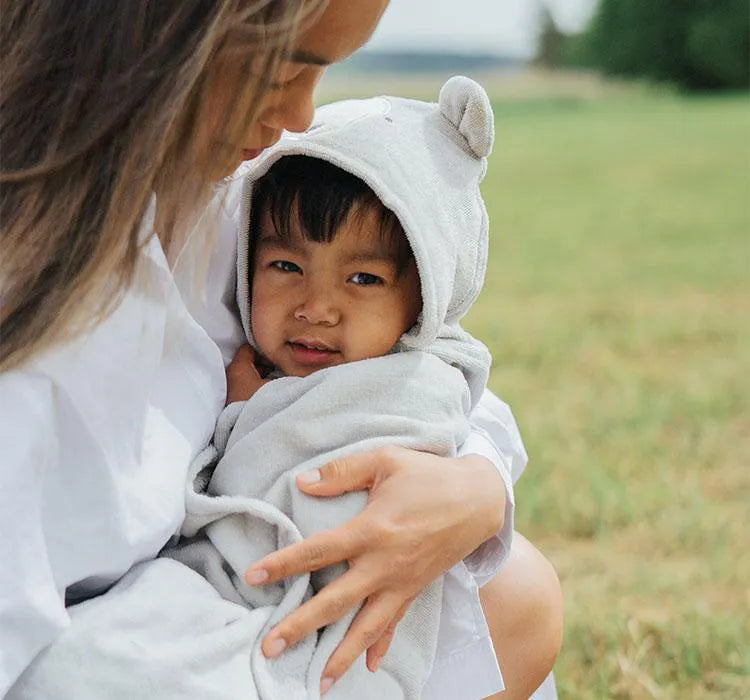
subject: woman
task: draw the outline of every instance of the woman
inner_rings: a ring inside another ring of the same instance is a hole
[[[216,182],[278,139],[282,130],[305,130],[313,115],[312,91],[328,64],[344,59],[367,40],[387,4],[386,0],[270,0],[193,0],[179,3],[127,0],[108,2],[106,15],[94,0],[3,2],[1,114],[3,255],[1,259],[0,416],[3,490],[0,593],[0,695],[6,691],[40,651],[70,623],[65,605],[103,592],[137,562],[154,557],[179,525],[182,515],[182,489],[189,462],[209,440],[227,391],[221,351],[230,345],[218,317],[202,318],[185,285],[179,289],[172,271],[184,252],[186,232],[193,230],[192,248],[212,245],[194,217]],[[322,469],[320,482],[299,486],[315,496],[369,487],[371,503],[357,522],[280,552],[249,569],[248,578],[271,580],[348,559],[358,582],[325,589],[272,630],[263,647],[272,656],[362,601],[367,601],[322,675],[333,683],[363,651],[374,662],[387,650],[394,626],[413,597],[443,571],[468,555],[477,575],[491,576],[508,547],[512,510],[508,469],[479,430],[468,452],[454,461],[397,449],[353,457]],[[504,570],[483,588],[483,604],[509,691],[503,697],[526,697],[549,671],[559,648],[561,609],[557,577],[539,553],[517,535]],[[242,393],[243,375],[230,363],[229,391]],[[424,489],[426,470],[434,476]]]

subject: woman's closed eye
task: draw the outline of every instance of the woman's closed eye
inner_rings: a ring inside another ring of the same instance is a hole
[[[270,263],[270,266],[282,272],[289,273],[301,273],[302,271],[300,267],[296,264],[290,261],[286,260],[275,260]]]
[[[365,272],[357,272],[348,279],[356,285],[365,286],[380,285],[384,284],[383,278],[373,274]]]
[[[301,63],[290,61],[282,61],[275,76],[267,85],[270,90],[275,91],[285,90],[291,86],[309,66]],[[257,79],[261,78],[265,69],[263,58],[259,57],[251,62],[250,74]]]
[[[305,70],[305,66],[300,64],[292,63],[281,68],[275,79],[269,84],[269,88],[275,91],[284,90],[292,86]]]

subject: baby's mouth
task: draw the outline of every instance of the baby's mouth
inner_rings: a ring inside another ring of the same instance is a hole
[[[330,363],[331,359],[340,354],[340,351],[321,342],[298,339],[286,342],[293,357],[298,363],[307,366],[322,366]]]

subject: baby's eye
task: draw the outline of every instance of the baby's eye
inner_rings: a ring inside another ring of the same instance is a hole
[[[301,268],[294,263],[286,260],[277,260],[272,262],[271,262],[270,266],[284,272],[288,273],[301,272]]]
[[[384,283],[382,278],[372,274],[364,272],[358,272],[351,276],[350,281],[358,285],[368,286],[371,285],[379,285]]]

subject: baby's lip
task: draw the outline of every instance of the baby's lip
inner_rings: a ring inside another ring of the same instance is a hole
[[[317,338],[305,337],[294,337],[288,341],[290,344],[302,346],[306,348],[328,352],[338,352],[338,349],[331,345]]]

